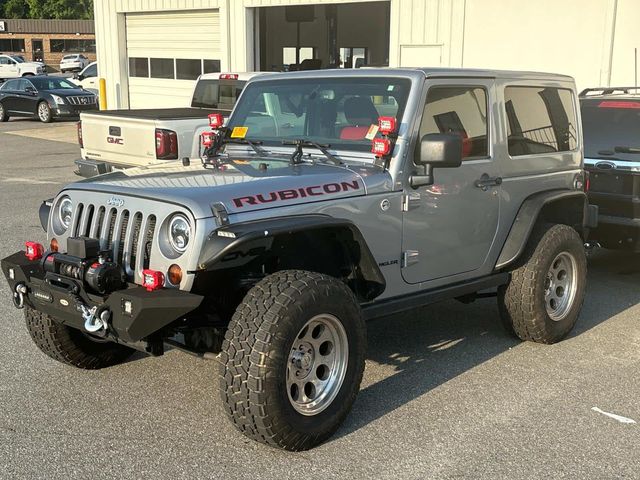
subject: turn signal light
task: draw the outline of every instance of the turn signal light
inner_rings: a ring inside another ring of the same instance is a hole
[[[165,278],[163,272],[147,269],[142,270],[143,287],[148,291],[152,291],[157,290],[163,287]]]
[[[223,114],[217,113],[208,114],[209,124],[213,129],[218,129],[222,127],[224,122]]]
[[[383,139],[375,138],[372,142],[372,148],[371,152],[375,154],[377,157],[384,156],[388,155],[391,150],[391,142],[387,139]]]
[[[397,121],[395,117],[382,116],[378,118],[379,133],[385,135],[391,134],[396,132],[397,125]]]
[[[215,137],[215,133],[213,132],[203,132],[201,136],[202,138],[202,145],[206,148],[210,148],[214,143]]]
[[[44,248],[42,244],[35,242],[27,241],[25,244],[25,249],[26,247],[25,254],[26,258],[31,261],[38,260],[42,258],[44,252]]]
[[[52,238],[50,242],[50,251],[54,252],[58,252],[59,250],[59,246],[58,242],[56,238]]]
[[[183,274],[182,273],[181,267],[176,264],[172,264],[169,268],[168,273],[168,278],[170,283],[174,285],[179,285],[181,282]]]

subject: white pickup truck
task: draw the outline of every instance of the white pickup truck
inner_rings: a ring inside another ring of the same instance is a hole
[[[128,110],[112,110],[82,113],[78,125],[78,138],[81,148],[81,159],[75,161],[78,168],[75,173],[85,178],[115,170],[147,165],[151,163],[170,161],[187,158],[192,159],[200,159],[200,136],[203,131],[209,130],[208,117],[209,113],[222,113],[225,117],[229,115],[246,82],[252,77],[265,72],[253,73],[218,73],[201,75],[196,82],[190,107],[178,108]]]
[[[0,80],[5,80],[11,78],[16,78],[33,75],[40,75],[45,73],[45,68],[43,64],[39,62],[26,62],[20,57],[12,55],[0,54]]]

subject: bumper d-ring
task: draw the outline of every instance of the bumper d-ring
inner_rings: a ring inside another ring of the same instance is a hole
[[[28,290],[25,284],[21,282],[17,284],[14,290],[13,295],[13,300],[14,306],[18,309],[24,309],[24,298]]]

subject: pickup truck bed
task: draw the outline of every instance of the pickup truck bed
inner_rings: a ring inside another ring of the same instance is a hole
[[[149,120],[187,119],[192,118],[207,118],[208,114],[213,113],[221,113],[226,116],[230,115],[231,110],[199,108],[184,107],[186,108],[143,109],[136,110],[132,109],[110,110],[91,113],[95,115],[115,117],[122,117]]]

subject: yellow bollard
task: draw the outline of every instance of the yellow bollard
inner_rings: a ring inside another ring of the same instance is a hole
[[[106,84],[106,80],[104,78],[100,78],[99,81],[99,104],[100,110],[107,110]]]

